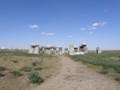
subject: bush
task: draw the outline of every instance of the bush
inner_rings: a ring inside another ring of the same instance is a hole
[[[29,77],[30,82],[32,82],[34,84],[39,84],[43,82],[45,80],[38,74],[40,73],[34,72],[30,74]]]
[[[42,70],[42,68],[41,67],[38,67],[34,68],[34,70]]]
[[[115,72],[120,73],[120,65],[114,65],[114,67],[113,68],[117,71]]]
[[[0,67],[0,71],[3,71],[7,69],[4,67]]]
[[[108,74],[108,69],[103,68],[100,72],[102,74]]]
[[[12,71],[11,70],[11,74],[12,74],[17,77],[22,76],[22,74],[18,71],[14,71],[16,70]]]
[[[0,73],[0,77],[6,76],[5,75],[5,73],[4,75],[1,71]]]
[[[35,66],[39,65],[41,63],[37,62],[32,62],[32,65]]]
[[[25,66],[19,70],[23,71],[28,72],[32,71],[32,68],[27,66]]]
[[[115,78],[116,81],[120,81],[120,75]]]
[[[17,60],[13,60],[13,63],[18,63],[18,61]]]

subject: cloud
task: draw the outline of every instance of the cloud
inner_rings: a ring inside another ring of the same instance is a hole
[[[100,23],[98,22],[95,23],[94,24],[93,22],[92,27],[96,27],[100,25]]]
[[[73,38],[73,36],[71,35],[66,36],[69,38]]]
[[[51,36],[55,35],[55,33],[49,32],[41,32],[41,35]]]
[[[92,24],[87,26],[80,29],[80,31],[86,31],[91,30],[95,30],[100,27],[102,27],[108,24],[108,22],[104,22],[106,21],[102,22],[98,22],[92,23]]]
[[[36,24],[32,24],[34,25],[29,25],[27,26],[31,29],[36,29],[40,27]]]
[[[89,26],[88,30],[94,30],[98,28],[98,27],[102,27],[106,25],[107,24],[109,23],[106,22],[97,22],[93,23],[93,24]]]
[[[81,28],[80,31],[85,31],[87,29],[85,28]]]
[[[92,35],[93,33],[94,32],[89,32],[88,35]]]

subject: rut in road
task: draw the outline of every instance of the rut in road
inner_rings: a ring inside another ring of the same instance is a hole
[[[115,81],[107,78],[103,75],[97,73],[83,65],[70,59],[70,58],[63,56],[58,57],[60,58],[62,65],[62,67],[58,75],[54,77],[51,78],[40,85],[36,87],[27,89],[28,90],[120,90],[120,88],[119,84]]]

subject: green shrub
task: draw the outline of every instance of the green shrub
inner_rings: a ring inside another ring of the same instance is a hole
[[[27,66],[25,66],[19,70],[26,72],[31,72],[32,70],[32,68]]]
[[[42,70],[42,68],[40,67],[35,67],[34,70]]]
[[[4,75],[1,71],[0,73],[0,77],[6,76],[5,75],[5,73]]]
[[[40,73],[34,72],[30,74],[29,77],[30,82],[34,84],[39,84],[43,82],[45,80],[38,74]]]
[[[100,54],[96,55],[98,54],[94,54],[90,53],[92,54],[82,55],[78,55],[70,56],[71,58],[77,61],[81,61],[81,62],[90,64],[98,66],[102,66],[102,67],[107,69],[112,68],[118,73],[120,73],[120,60],[115,61],[117,60],[111,60],[111,57],[116,57],[120,56],[120,51],[108,51],[110,52],[107,51],[102,54]],[[107,70],[102,70],[101,73],[107,73]]]
[[[32,62],[33,67],[34,66],[37,66],[41,63],[39,62]]]
[[[18,63],[18,61],[17,60],[13,60],[13,63]]]
[[[103,68],[100,72],[102,74],[108,74],[108,69]]]
[[[120,81],[120,75],[115,78],[116,81]]]
[[[11,74],[12,74],[17,77],[22,76],[22,73],[21,75],[20,71],[13,70],[12,72],[11,70]]]
[[[114,65],[113,68],[117,71],[115,72],[120,73],[120,65]]]
[[[7,69],[4,67],[0,67],[0,71],[3,71]]]

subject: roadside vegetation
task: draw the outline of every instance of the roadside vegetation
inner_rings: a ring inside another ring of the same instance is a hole
[[[39,84],[43,82],[44,80],[41,75],[37,72],[33,72],[29,75],[29,79],[31,83],[35,84]]]
[[[59,59],[56,57],[51,55],[41,54],[37,55],[33,54],[28,54],[28,51],[16,50],[0,50],[0,90],[23,90],[28,87],[32,85],[29,84],[33,84],[32,87],[35,84],[39,85],[39,84],[44,82],[44,80],[45,80],[52,76],[57,74],[60,66]]]
[[[92,68],[102,74],[106,74],[118,81],[120,81],[120,51],[103,51],[103,53],[101,54],[96,54],[92,52],[88,54],[84,55],[78,55],[70,56],[71,58],[77,61],[79,61],[91,68]]]

